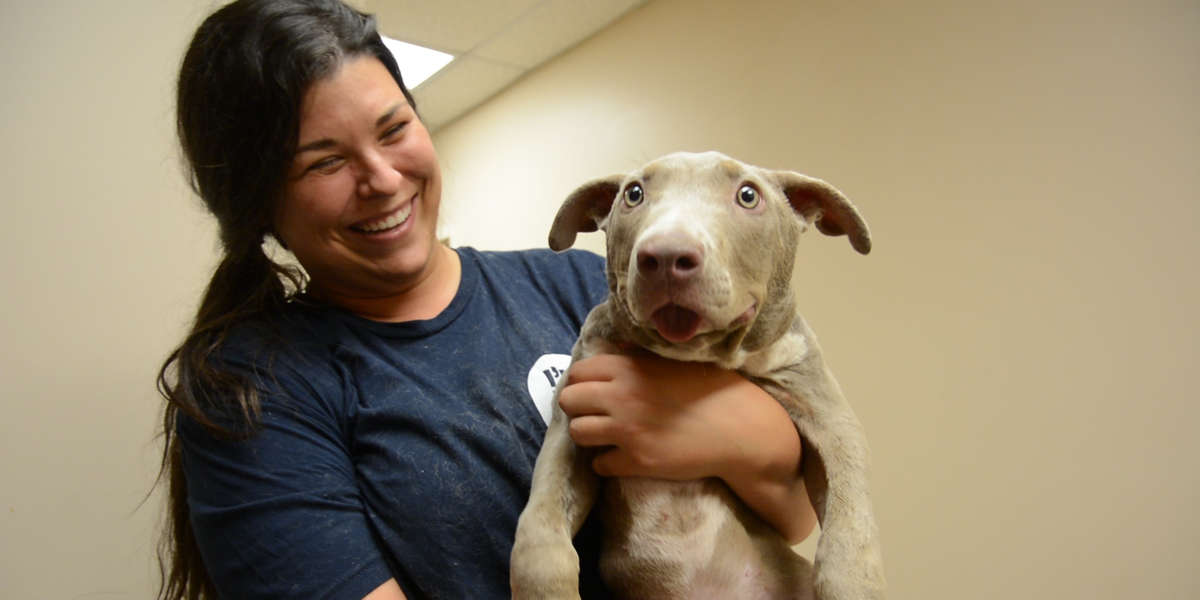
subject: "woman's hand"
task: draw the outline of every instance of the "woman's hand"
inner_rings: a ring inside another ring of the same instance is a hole
[[[557,400],[570,420],[569,433],[577,445],[601,449],[592,465],[601,476],[644,477],[683,480],[717,477],[725,481],[743,501],[793,543],[807,538],[816,522],[801,476],[801,440],[787,412],[768,394],[736,372],[721,369],[712,364],[673,361],[649,354],[630,355],[596,355],[573,364]]]

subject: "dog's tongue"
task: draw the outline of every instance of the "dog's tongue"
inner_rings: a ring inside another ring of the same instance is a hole
[[[694,336],[700,324],[701,316],[695,312],[674,304],[670,304],[655,311],[651,317],[656,329],[661,336],[672,343],[679,343],[686,342]]]

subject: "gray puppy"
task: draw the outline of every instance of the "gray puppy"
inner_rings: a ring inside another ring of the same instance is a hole
[[[610,297],[589,314],[573,352],[573,359],[639,346],[671,359],[709,362],[741,372],[777,399],[789,413],[805,445],[803,476],[822,529],[813,565],[790,549],[783,537],[747,509],[720,480],[676,482],[639,478],[606,479],[601,506],[605,537],[600,569],[608,586],[627,599],[760,599],[882,600],[885,582],[876,526],[868,494],[868,451],[862,428],[825,363],[815,337],[797,309],[796,289],[802,277],[796,258],[798,236],[811,225],[827,235],[848,235],[851,245],[863,255],[870,251],[870,232],[853,205],[830,184],[798,173],[758,168],[714,152],[665,156],[632,173],[592,181],[575,190],[559,209],[550,234],[550,247],[559,251],[572,245],[578,232],[605,230]],[[567,419],[557,403],[534,472],[530,499],[519,520],[511,564],[511,585],[515,599],[578,599],[579,560],[571,541],[600,494],[599,480],[590,468],[591,453],[575,447],[568,434]]]

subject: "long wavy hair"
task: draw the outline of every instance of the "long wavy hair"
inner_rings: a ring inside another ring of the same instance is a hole
[[[184,416],[204,426],[212,435],[233,438],[254,435],[259,415],[259,399],[252,381],[224,370],[216,359],[232,326],[279,310],[308,283],[301,270],[274,262],[263,249],[298,141],[300,105],[309,85],[334,73],[349,56],[375,56],[385,65],[412,106],[416,106],[393,57],[377,33],[374,17],[356,11],[339,0],[238,0],[217,10],[199,26],[183,58],[177,84],[177,130],[189,183],[218,223],[222,257],[205,290],[188,335],[163,363],[156,385],[166,404],[162,423],[164,446],[158,482],[167,484],[167,509],[158,554],[162,579],[158,595],[159,600],[216,598],[216,591],[205,567],[192,531],[177,423]]]

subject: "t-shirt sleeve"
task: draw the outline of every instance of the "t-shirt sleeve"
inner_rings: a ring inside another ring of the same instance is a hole
[[[550,257],[546,267],[555,273],[553,277],[556,287],[554,294],[578,316],[580,324],[591,309],[605,300],[608,295],[605,259],[597,254],[582,250],[567,250],[558,256],[543,250],[542,257]]]
[[[594,306],[604,301],[609,293],[606,275],[606,260],[602,257],[587,251],[579,251],[572,258],[581,280],[588,304]]]
[[[178,425],[192,526],[205,566],[223,598],[342,598],[358,600],[393,576],[366,515],[347,446],[345,399],[332,367],[319,365],[300,370],[282,357],[271,364],[271,374],[256,378],[261,404],[260,427],[248,440],[234,441],[214,436],[191,419],[181,418]],[[233,359],[227,362],[229,369],[254,374],[254,366]]]

